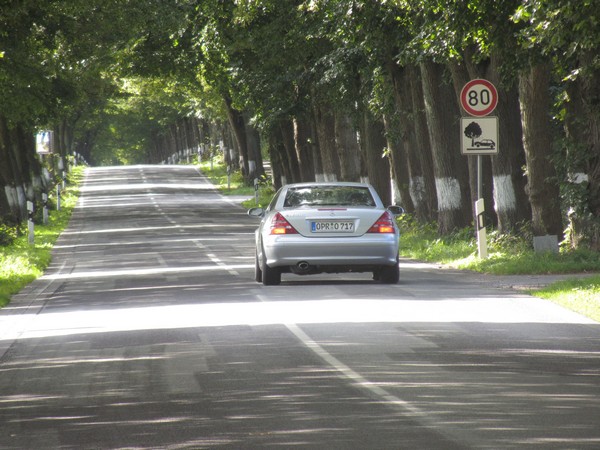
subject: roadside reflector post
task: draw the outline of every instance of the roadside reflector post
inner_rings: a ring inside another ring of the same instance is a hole
[[[57,184],[56,189],[57,207],[56,205],[57,211],[59,211],[61,210],[61,188],[59,184]]]
[[[254,178],[254,182],[255,198],[255,203],[257,206],[259,202],[258,200],[258,196],[259,190],[258,192],[259,187],[259,183],[258,178]]]
[[[487,239],[487,235],[485,225],[484,215],[485,209],[484,205],[484,201],[481,197],[475,204],[476,222],[477,233],[478,251],[479,256],[482,260],[488,258]]]
[[[27,201],[28,223],[28,243],[32,245],[34,244],[34,206],[33,202],[29,201]]]
[[[227,168],[227,189],[230,190],[231,184],[231,171],[232,173],[231,165],[228,165]]]
[[[48,213],[48,194],[45,192],[42,193],[43,211],[43,225],[47,225],[49,220]]]

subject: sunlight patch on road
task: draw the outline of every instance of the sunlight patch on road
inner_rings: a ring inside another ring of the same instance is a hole
[[[228,265],[221,265],[214,265],[198,266],[176,267],[156,267],[137,269],[103,270],[93,271],[85,271],[69,273],[60,273],[42,276],[40,279],[45,281],[66,280],[106,278],[141,276],[168,274],[177,274],[194,272],[219,271],[225,270],[230,271],[238,269],[248,269],[255,266],[246,264]]]
[[[107,184],[97,184],[93,185],[87,184],[81,187],[81,193],[88,193],[99,192],[106,193],[116,191],[134,192],[142,190],[146,191],[154,189],[167,189],[175,191],[187,190],[208,191],[215,191],[214,185],[208,184],[199,184],[195,178],[189,183],[145,183]]]
[[[108,247],[118,247],[148,245],[148,239],[144,240],[129,240],[125,242],[99,243],[94,242],[90,243],[64,244],[55,245],[54,249],[78,249],[97,248],[102,249]],[[230,235],[226,235],[223,237],[207,237],[197,238],[199,237],[173,239],[167,238],[160,238],[154,239],[152,243],[161,245],[168,244],[183,244],[187,242],[191,242],[193,243],[202,241],[205,242],[217,243],[222,242],[231,242],[234,238]],[[240,236],[240,241],[246,242],[249,236],[254,234],[249,232],[250,233],[234,233]],[[254,258],[254,256],[244,256],[239,258],[247,259]]]
[[[16,317],[3,317],[0,322],[0,340],[49,337],[78,334],[167,329],[177,329],[203,327],[281,325],[298,324],[353,323],[464,323],[474,322],[497,323],[558,323],[587,324],[596,323],[581,316],[566,313],[562,308],[551,309],[554,305],[531,298],[503,299],[469,299],[436,301],[436,307],[432,308],[431,301],[355,299],[338,298],[326,300],[249,302],[197,304],[111,309],[32,314],[23,314]],[[540,306],[549,305],[544,314],[540,314]],[[2,324],[10,319],[12,327],[7,327],[8,323]]]
[[[207,229],[207,228],[219,230],[223,228],[223,224],[217,223],[204,223],[202,224],[194,224],[158,226],[150,226],[146,227],[142,226],[121,228],[103,229],[84,230],[66,231],[61,234],[66,235],[88,235],[92,234],[103,235],[110,233],[125,233],[129,232],[140,233],[149,231],[181,229]],[[248,227],[243,224],[227,224],[227,230],[230,231],[235,228],[245,229]],[[252,233],[247,233],[245,234],[249,235]]]

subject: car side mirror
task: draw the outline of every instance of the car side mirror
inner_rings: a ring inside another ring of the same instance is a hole
[[[405,209],[400,206],[394,205],[392,205],[387,208],[388,212],[389,211],[394,215],[401,215],[405,213]]]
[[[252,217],[257,217],[261,218],[264,217],[265,213],[265,211],[263,208],[259,207],[255,207],[248,210],[248,215]]]

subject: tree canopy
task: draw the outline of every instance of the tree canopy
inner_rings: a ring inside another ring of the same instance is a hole
[[[81,155],[92,164],[160,163],[183,151],[219,150],[229,165],[242,172],[248,182],[263,172],[262,157],[270,157],[275,185],[298,180],[368,179],[388,202],[396,199],[420,220],[437,220],[441,234],[473,222],[476,164],[458,150],[461,88],[471,78],[486,78],[496,84],[501,97],[494,114],[499,117],[499,154],[485,159],[483,195],[489,205],[490,220],[502,232],[514,232],[528,225],[535,235],[554,234],[574,246],[600,247],[600,48],[599,5],[598,0],[471,0],[125,0],[59,0],[44,2],[7,0],[0,10],[0,160],[0,180],[5,189],[0,198],[0,214],[6,221],[23,219],[23,201],[37,196],[49,181],[43,175],[44,164],[56,169],[56,159]],[[54,130],[54,156],[36,156],[33,136],[40,130]]]

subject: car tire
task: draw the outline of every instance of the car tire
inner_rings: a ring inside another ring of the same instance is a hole
[[[263,276],[258,255],[256,252],[255,257],[255,265],[254,278],[256,282],[262,282]]]
[[[267,286],[272,285],[279,285],[281,281],[281,271],[277,268],[271,268],[265,264],[262,271],[262,281],[263,285]]]
[[[267,286],[272,285],[279,285],[281,281],[281,270],[278,268],[273,268],[269,267],[266,263],[264,251],[263,252],[263,257],[261,267],[262,277],[262,281],[263,285]]]
[[[378,273],[379,277],[378,278],[381,283],[388,284],[395,284],[399,282],[400,274],[399,266],[400,265],[396,264],[392,266],[385,266],[380,269]]]

